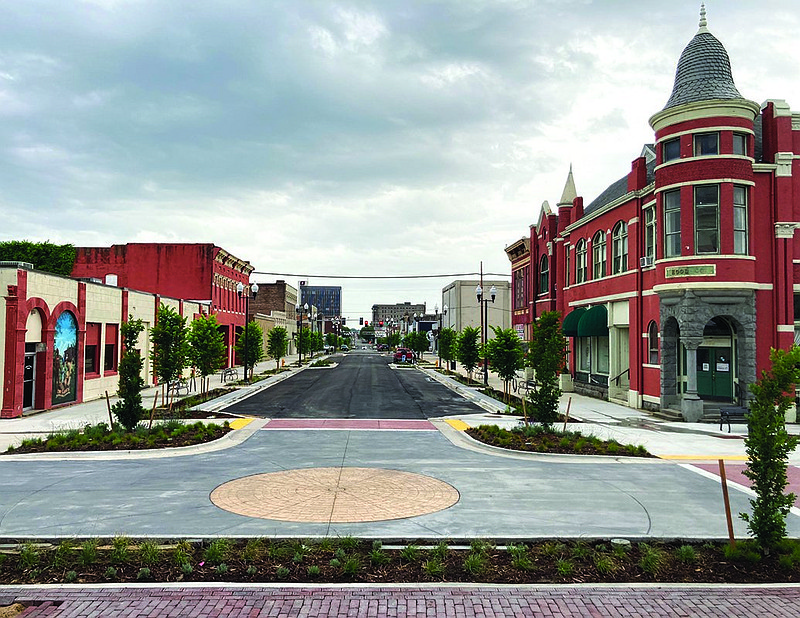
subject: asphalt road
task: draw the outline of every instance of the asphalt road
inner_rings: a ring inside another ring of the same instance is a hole
[[[226,411],[239,414],[276,418],[303,418],[416,419],[486,412],[412,367],[392,367],[390,356],[371,350],[356,350],[333,357],[339,365],[332,369],[306,369],[295,376],[229,407]]]

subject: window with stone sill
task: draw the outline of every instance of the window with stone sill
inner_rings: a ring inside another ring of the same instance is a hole
[[[680,138],[673,138],[662,143],[662,163],[680,158]]]
[[[541,259],[540,263],[539,278],[539,289],[538,291],[540,295],[548,294],[549,290],[549,262],[548,258],[545,254]]]
[[[648,326],[647,336],[648,350],[648,364],[655,365],[659,364],[658,328],[655,321],[651,321]]]
[[[585,240],[581,238],[576,245],[575,254],[576,258],[576,283],[582,283],[586,281],[587,275],[587,249]]]
[[[719,154],[719,133],[715,132],[710,132],[708,133],[699,133],[694,136],[694,156],[710,156]]]
[[[593,279],[599,279],[606,276],[606,268],[607,264],[606,259],[606,234],[599,230],[592,239],[592,252],[593,274]]]
[[[748,138],[747,134],[741,133],[733,133],[733,154],[735,155],[748,156],[747,150]]]
[[[627,225],[624,221],[619,221],[614,228],[612,234],[612,274],[618,274],[624,272],[628,269],[628,230]]]
[[[718,254],[720,249],[719,214],[719,185],[701,185],[694,188],[695,202],[695,254]]]

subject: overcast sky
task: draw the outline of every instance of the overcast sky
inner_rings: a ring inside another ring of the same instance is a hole
[[[537,220],[543,199],[556,204],[572,163],[577,190],[588,202],[628,171],[644,144],[654,139],[647,119],[663,108],[671,92],[677,59],[698,28],[699,2],[692,0],[350,0],[0,0],[0,240],[23,239],[90,245],[135,242],[213,242],[253,264],[257,271],[286,273],[288,282],[342,285],[345,316],[368,318],[372,303],[427,302],[431,310],[450,279],[374,281],[322,279],[321,275],[402,275],[476,272],[482,259],[487,272],[511,273],[504,247],[522,237]],[[709,29],[729,51],[735,81],[742,95],[757,102],[779,97],[800,110],[800,7],[797,0],[707,0]],[[277,278],[258,274],[259,283]]]

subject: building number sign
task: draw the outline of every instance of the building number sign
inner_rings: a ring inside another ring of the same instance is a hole
[[[716,272],[716,265],[712,264],[705,264],[701,265],[674,266],[665,268],[665,277],[670,278],[696,276],[715,276]]]

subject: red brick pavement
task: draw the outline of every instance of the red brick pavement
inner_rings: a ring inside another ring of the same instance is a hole
[[[619,586],[608,587],[542,586],[416,586],[410,587],[307,586],[301,587],[232,586],[204,587],[91,587],[18,588],[0,587],[0,606],[15,600],[30,605],[22,614],[25,618],[51,617],[58,618],[223,617],[244,618],[267,617],[283,618],[346,617],[479,618],[533,616],[550,618],[603,617],[781,617],[800,616],[800,586],[745,587]]]
[[[725,462],[725,469],[727,480],[738,483],[746,487],[751,487],[752,483],[744,474],[747,465],[743,463],[737,463]],[[787,479],[788,483],[785,491],[795,493],[796,497],[794,506],[800,507],[800,467],[796,466],[787,466]],[[698,463],[693,465],[715,475],[719,476],[719,463]]]

